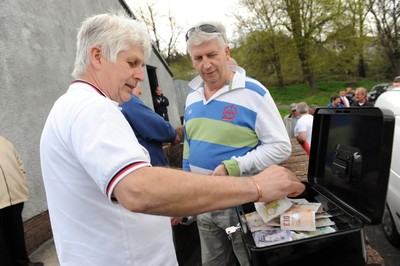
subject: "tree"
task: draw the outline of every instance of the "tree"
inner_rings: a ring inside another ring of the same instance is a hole
[[[261,34],[253,35],[253,38],[257,39],[257,35],[260,39],[258,43],[265,47],[265,50],[261,47],[255,49],[265,56],[263,58],[271,65],[273,70],[276,75],[278,86],[280,88],[284,86],[284,80],[282,70],[280,55],[277,50],[278,43],[276,30],[277,31],[279,27],[275,14],[280,11],[278,10],[274,0],[242,0],[241,5],[246,8],[246,12],[241,12],[234,15],[238,22],[239,28],[243,29],[248,32],[259,31],[263,31],[267,34],[261,37]],[[246,17],[243,17],[245,13]]]
[[[377,28],[378,39],[384,49],[389,65],[390,69],[388,71],[392,77],[396,76],[400,74],[400,8],[400,4],[398,0],[368,0],[371,5],[371,12],[375,20],[376,30]]]
[[[149,33],[153,40],[155,46],[157,50],[161,53],[168,64],[178,55],[177,48],[177,40],[182,35],[183,27],[179,26],[176,22],[173,15],[169,9],[167,12],[166,22],[165,20],[165,16],[157,13],[153,3],[147,2],[146,4],[146,8],[144,9],[137,7],[135,11],[139,19],[143,21],[146,25],[148,29]],[[167,25],[167,29],[163,30],[163,32],[168,31],[169,33],[166,41],[159,33],[159,29],[162,28],[162,25]]]
[[[176,46],[178,39],[183,31],[183,27],[178,26],[175,19],[174,18],[169,10],[168,15],[168,23],[170,31],[169,40],[168,38],[166,49],[162,52],[165,57],[167,63],[170,64],[172,61],[178,54]]]
[[[294,41],[296,44],[298,56],[299,57],[304,78],[312,92],[316,92],[317,88],[314,72],[313,63],[313,53],[311,48],[314,47],[315,39],[323,33],[324,26],[331,22],[341,9],[341,1],[329,0],[316,0],[312,1],[302,0],[282,0],[282,10],[286,12],[287,16],[282,16],[282,21],[288,31],[292,33]]]
[[[358,76],[356,69],[357,69],[356,54],[357,56],[356,40],[355,36],[357,35],[353,25],[345,18],[341,19],[339,17],[335,24],[333,30],[328,34],[323,46],[324,50],[320,54],[320,64],[319,68],[325,71],[324,74],[328,76],[334,76],[345,77],[343,78]],[[347,17],[345,14],[343,17]]]
[[[366,73],[365,50],[365,44],[367,36],[367,32],[366,23],[367,16],[370,10],[370,5],[364,0],[351,0],[347,2],[345,10],[347,10],[351,18],[351,24],[354,29],[356,34],[355,36],[356,40],[355,45],[358,58],[358,76],[364,78],[366,77]]]
[[[258,31],[252,31],[245,35],[247,36],[241,39],[240,42],[236,48],[231,49],[231,54],[246,71],[249,75],[255,78],[265,85],[273,85],[282,88],[284,85],[295,82],[302,82],[302,79],[298,79],[301,74],[299,61],[295,52],[296,48],[291,37],[281,32],[275,33],[274,38],[277,45],[274,47],[275,51],[279,56],[279,66],[281,67],[280,71],[285,79],[285,83],[280,85],[277,76],[278,71],[275,68],[273,61],[274,56],[268,43],[270,43],[270,32]]]

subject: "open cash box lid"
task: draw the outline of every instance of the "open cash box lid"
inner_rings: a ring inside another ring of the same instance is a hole
[[[372,107],[362,107],[360,108],[321,108],[316,110],[314,117],[308,175],[308,182],[318,192],[352,215],[356,216],[365,224],[380,224],[385,203],[390,170],[394,125],[394,114],[390,111]]]

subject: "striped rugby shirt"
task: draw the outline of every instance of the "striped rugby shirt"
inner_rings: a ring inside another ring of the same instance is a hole
[[[291,144],[281,117],[275,104],[268,90],[260,82],[245,76],[245,70],[237,66],[231,66],[231,70],[235,72],[233,79],[216,93],[207,101],[204,96],[203,80],[198,76],[188,84],[192,89],[186,100],[186,105],[184,119],[184,130],[185,134],[183,160],[183,170],[204,174],[208,174],[224,161],[229,159],[228,164],[237,164],[233,175],[248,175],[255,174],[270,166],[281,162],[288,158],[291,152]]]

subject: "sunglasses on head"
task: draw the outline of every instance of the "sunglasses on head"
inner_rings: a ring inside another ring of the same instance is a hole
[[[185,36],[187,42],[191,36],[192,36],[196,29],[198,29],[203,32],[208,33],[219,33],[218,29],[213,25],[209,24],[205,24],[195,27],[192,28],[188,30]]]

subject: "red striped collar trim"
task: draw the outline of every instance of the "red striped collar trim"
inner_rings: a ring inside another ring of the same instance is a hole
[[[106,190],[106,194],[109,196],[111,191],[110,191],[114,184],[118,179],[118,178],[129,170],[133,168],[135,168],[139,166],[145,165],[149,165],[149,163],[147,162],[135,162],[126,166],[117,172],[111,179],[107,186]]]
[[[101,95],[107,98],[108,98],[104,92],[103,92],[97,87],[91,83],[84,80],[76,80],[72,82],[71,83],[71,84],[82,83],[86,84],[90,86]]]

